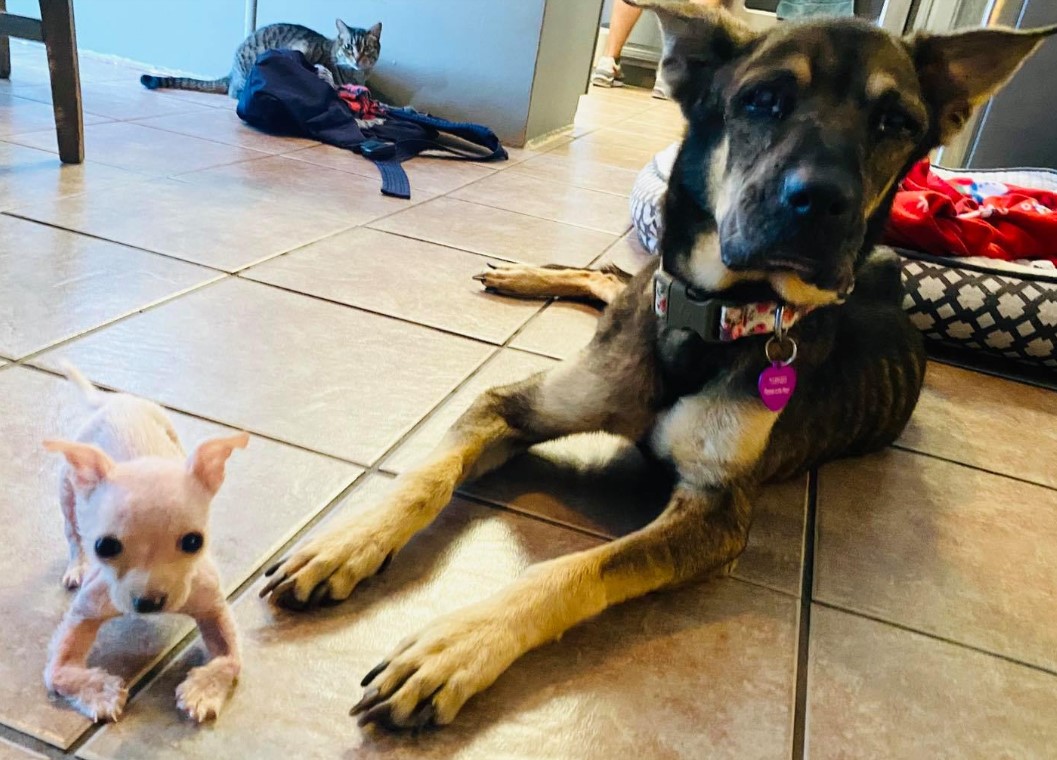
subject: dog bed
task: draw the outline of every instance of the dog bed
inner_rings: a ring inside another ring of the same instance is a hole
[[[904,308],[927,339],[949,347],[971,350],[1037,367],[1057,369],[1057,271],[1049,261],[1024,261],[1010,262],[978,257],[940,257],[897,248],[903,262]],[[632,223],[643,247],[656,254],[662,224],[661,201],[679,147],[675,144],[658,153],[639,174],[630,197]],[[969,176],[1007,184],[1057,191],[1057,172],[1046,170],[997,170],[960,172],[934,167],[944,177]]]

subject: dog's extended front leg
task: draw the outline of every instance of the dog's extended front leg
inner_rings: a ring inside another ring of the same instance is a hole
[[[49,651],[49,660],[44,673],[45,684],[49,690],[68,699],[82,713],[94,721],[116,720],[123,710],[127,697],[127,689],[123,679],[100,668],[88,668],[87,660],[100,628],[104,622],[117,614],[105,600],[105,584],[97,579],[95,583],[81,590],[55,632]]]
[[[530,567],[517,581],[490,598],[437,620],[422,632],[404,641],[391,656],[368,674],[362,685],[370,687],[353,710],[362,724],[375,723],[388,728],[412,728],[450,723],[468,699],[489,686],[521,655],[562,635],[566,630],[617,603],[696,578],[726,566],[742,552],[747,540],[751,518],[750,497],[740,488],[702,488],[683,485],[677,488],[665,512],[646,528],[605,545]]]
[[[425,462],[398,477],[381,504],[310,541],[265,573],[273,578],[261,591],[283,606],[298,609],[346,599],[361,580],[379,572],[413,535],[430,524],[450,501],[456,488],[465,481],[484,474],[535,443],[576,432],[599,429],[604,419],[606,394],[598,389],[595,403],[567,403],[566,399],[579,399],[591,393],[591,385],[609,381],[591,369],[588,362],[571,362],[518,383],[486,392],[463,414]]]
[[[210,580],[209,586],[196,595],[204,601],[196,605],[198,609],[189,610],[195,619],[204,643],[211,657],[209,662],[192,669],[176,689],[177,706],[198,723],[217,718],[237,681],[241,668],[241,656],[236,623],[215,574]]]

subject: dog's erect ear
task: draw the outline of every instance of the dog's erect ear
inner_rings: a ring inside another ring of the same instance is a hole
[[[945,35],[918,34],[907,41],[926,98],[937,122],[939,142],[943,143],[954,137],[970,117],[973,109],[983,103],[1004,85],[1046,38],[1057,33],[1057,26],[1022,31],[1000,28],[977,29]]]
[[[218,491],[225,477],[225,466],[226,462],[236,448],[246,448],[250,437],[244,432],[235,435],[207,440],[198,445],[191,457],[188,464],[189,472],[209,493],[214,494]]]
[[[83,492],[91,491],[109,476],[115,465],[112,459],[100,449],[92,445],[65,440],[44,440],[44,447],[49,451],[63,453],[69,465],[75,488]]]
[[[708,8],[702,5],[684,0],[628,0],[630,5],[655,11],[660,20],[664,41],[662,63],[663,76],[670,88],[672,97],[688,115],[693,106],[710,88],[716,71],[737,58],[758,35],[724,9]]]

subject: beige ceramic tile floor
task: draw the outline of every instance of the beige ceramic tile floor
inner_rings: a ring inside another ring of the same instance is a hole
[[[365,508],[435,442],[481,390],[552,366],[588,341],[597,316],[587,305],[519,301],[482,293],[469,277],[492,261],[639,266],[645,258],[628,231],[627,195],[642,163],[680,134],[677,110],[639,90],[594,92],[582,101],[573,135],[490,166],[420,160],[409,164],[414,201],[383,198],[372,166],[343,150],[256,133],[239,122],[227,98],[140,90],[135,70],[83,56],[88,161],[79,167],[58,164],[41,48],[15,44],[13,79],[0,82],[0,513],[8,549],[0,557],[0,757],[167,758],[853,758],[1052,758],[1057,750],[1057,394],[934,364],[915,418],[893,449],[764,490],[750,547],[730,577],[627,604],[521,660],[446,731],[410,738],[363,734],[347,716],[362,674],[413,628],[505,584],[533,561],[591,546],[641,526],[664,505],[664,486],[633,446],[592,435],[543,446],[464,490],[434,526],[413,541],[385,577],[366,584],[348,604],[305,617],[275,612],[257,598],[260,570],[321,522]],[[171,689],[201,652],[185,620],[129,620],[109,627],[92,657],[135,681],[135,696],[121,724],[98,728],[47,696],[41,681],[47,641],[68,599],[57,583],[65,558],[53,460],[39,448],[42,437],[66,432],[83,412],[54,369],[69,357],[99,384],[161,401],[188,444],[225,426],[251,430],[254,442],[235,457],[215,511],[216,554],[245,639],[246,671],[218,725],[199,729],[177,716]]]

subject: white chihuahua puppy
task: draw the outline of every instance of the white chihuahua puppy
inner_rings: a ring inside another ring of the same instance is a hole
[[[195,619],[212,660],[190,672],[176,690],[178,706],[198,723],[216,717],[238,678],[241,663],[236,628],[214,565],[207,552],[209,505],[224,480],[226,462],[233,450],[248,445],[246,433],[203,441],[188,459],[169,419],[158,405],[129,395],[102,393],[72,366],[65,366],[67,377],[81,388],[88,403],[96,410],[74,441],[47,440],[44,447],[65,456],[60,495],[71,559],[62,580],[68,588],[80,588],[53,639],[44,676],[47,688],[64,697],[92,720],[117,720],[124,707],[128,691],[122,679],[86,662],[102,623],[119,615],[166,612],[187,614]]]

